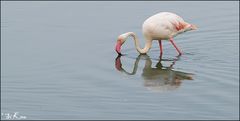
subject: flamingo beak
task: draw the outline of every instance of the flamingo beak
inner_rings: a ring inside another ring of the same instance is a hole
[[[121,48],[122,44],[121,41],[118,40],[116,45],[115,48],[116,52],[120,55],[121,55]]]

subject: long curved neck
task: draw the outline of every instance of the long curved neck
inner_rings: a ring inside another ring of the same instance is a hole
[[[135,47],[140,54],[146,54],[149,50],[151,48],[152,42],[151,40],[147,40],[143,49],[140,47],[140,45],[139,40],[135,34],[136,33],[130,32],[126,32],[128,33],[122,34],[122,35],[124,39],[123,38],[124,42],[123,43],[126,41],[129,36],[132,36],[134,40],[135,46]]]

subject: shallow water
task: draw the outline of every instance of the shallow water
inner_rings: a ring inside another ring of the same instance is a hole
[[[18,116],[24,116],[28,119],[239,119],[239,6],[238,2],[131,2],[42,2],[6,2],[1,2],[1,118],[5,119],[6,115],[18,112]],[[113,49],[118,35],[130,31],[135,32],[141,40],[142,47],[144,43],[141,27],[144,20],[148,17],[162,11],[168,11],[177,13],[190,23],[195,24],[200,28],[196,31],[188,32],[176,37],[175,41],[185,54],[179,57],[170,43],[165,40],[163,44],[164,50],[163,58],[159,59],[159,50],[157,41],[153,41],[153,46],[148,55],[139,56],[133,45],[133,41],[129,39],[125,44],[122,51],[127,55],[119,57]]]

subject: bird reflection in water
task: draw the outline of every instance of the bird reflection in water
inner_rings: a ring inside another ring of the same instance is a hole
[[[179,71],[175,71],[173,68],[173,66],[180,57],[181,56],[177,56],[177,58],[171,60],[163,59],[162,59],[161,55],[160,58],[158,62],[154,68],[152,66],[152,61],[148,55],[139,55],[136,59],[133,70],[132,72],[127,72],[122,66],[121,60],[121,56],[118,56],[115,61],[115,66],[117,70],[124,73],[128,75],[132,75],[136,74],[138,66],[139,61],[141,60],[145,60],[145,65],[142,73],[142,77],[144,80],[144,86],[149,89],[151,90],[158,91],[165,91],[174,90],[180,86],[183,80],[193,80],[192,75],[193,77],[193,74]],[[165,61],[171,62],[172,63],[168,66],[163,66],[162,62]]]

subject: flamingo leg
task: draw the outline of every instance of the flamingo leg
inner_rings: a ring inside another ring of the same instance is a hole
[[[171,38],[169,39],[172,44],[178,52],[180,56],[182,53],[178,48],[175,43],[174,44],[173,38]]]
[[[161,40],[158,40],[160,49],[160,55],[161,57],[163,52],[162,41]]]

